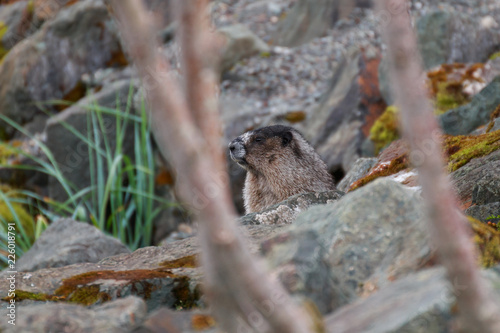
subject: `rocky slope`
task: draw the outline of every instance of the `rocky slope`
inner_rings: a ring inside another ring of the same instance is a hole
[[[339,8],[304,11],[310,5],[320,6],[324,1],[279,0],[265,1],[213,1],[212,8],[214,26],[227,39],[220,89],[220,107],[226,142],[251,128],[280,123],[298,127],[319,152],[338,182],[339,191],[295,196],[264,211],[241,217],[239,222],[253,252],[264,256],[269,269],[298,301],[312,302],[335,332],[348,332],[354,321],[359,332],[449,332],[454,320],[454,297],[428,242],[417,174],[409,164],[419,156],[411,156],[397,129],[398,112],[393,105],[379,29],[388,16],[371,8],[371,1],[359,1],[347,18]],[[99,332],[215,331],[216,324],[208,313],[201,286],[203,273],[197,262],[199,248],[190,228],[177,226],[190,220],[178,205],[171,205],[156,219],[156,245],[172,231],[176,232],[161,245],[141,248],[131,253],[125,246],[90,225],[68,219],[54,221],[18,263],[15,297],[8,297],[10,272],[0,272],[1,318],[7,318],[7,305],[15,300],[17,319],[16,327],[0,320],[0,330],[10,332],[84,331]],[[67,178],[80,189],[89,185],[89,153],[81,138],[88,134],[88,104],[95,102],[110,109],[129,105],[132,112],[140,108],[141,93],[134,70],[122,50],[119,34],[103,0],[57,1],[0,1],[0,114],[9,116],[37,139],[45,142]],[[500,286],[500,234],[496,227],[500,217],[500,4],[494,0],[475,1],[411,1],[411,10],[427,73],[425,80],[443,128],[444,155],[463,213],[470,216],[471,235],[478,247],[486,279]],[[64,192],[54,178],[37,172],[12,169],[11,164],[33,163],[0,148],[0,183],[35,191],[51,199],[65,200]],[[145,1],[162,27],[158,35],[175,71],[178,67],[179,50],[174,40],[175,26],[160,0]],[[24,136],[11,125],[0,121],[0,138],[42,158],[47,158],[33,140]],[[174,201],[174,180],[166,162],[158,157],[157,193]],[[242,170],[230,163],[234,202],[241,208]],[[73,104],[65,107],[46,102],[61,98]],[[133,154],[133,139],[123,145],[124,154]],[[100,134],[111,137],[116,129],[111,126]],[[81,135],[68,131],[63,122],[73,125]],[[104,122],[112,125],[115,116],[108,114]],[[289,23],[315,21],[314,26]]]

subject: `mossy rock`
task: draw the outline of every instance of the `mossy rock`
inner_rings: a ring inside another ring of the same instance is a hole
[[[492,267],[500,263],[500,231],[491,226],[469,216],[467,218],[474,232],[474,242],[478,247],[480,254],[480,258],[479,258],[481,266],[487,268]]]
[[[469,162],[471,159],[485,156],[500,148],[500,130],[476,136],[453,136],[445,135],[444,142],[444,148],[448,156],[448,171],[452,172],[456,170]]]
[[[370,130],[370,138],[373,142],[375,146],[375,154],[377,154],[385,147],[392,142],[399,138],[398,121],[399,123],[399,113],[398,109],[394,106],[389,106],[379,118],[375,122]]]
[[[0,61],[2,60],[5,55],[10,51],[4,47],[2,43],[2,40],[4,36],[8,31],[8,26],[2,21],[0,21]]]
[[[461,135],[457,136],[443,135],[443,148],[448,163],[447,168],[449,172],[455,171],[465,165],[474,158],[479,158],[490,154],[500,148],[500,130],[476,136],[467,136]],[[408,156],[408,151],[403,150],[397,156],[392,159],[376,165],[369,174],[352,184],[348,190],[351,191],[363,186],[380,177],[390,176],[410,167]]]

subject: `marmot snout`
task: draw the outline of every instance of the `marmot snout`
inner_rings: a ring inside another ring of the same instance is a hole
[[[243,194],[246,213],[257,212],[282,201],[293,195],[308,192],[321,192],[335,189],[333,180],[325,164],[311,146],[298,131],[291,127],[275,125],[248,132],[234,139],[229,145],[230,157],[247,171]]]

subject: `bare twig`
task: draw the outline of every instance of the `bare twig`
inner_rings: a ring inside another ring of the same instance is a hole
[[[184,65],[186,77],[186,95],[168,73],[169,67],[158,53],[150,20],[139,0],[111,0],[113,8],[120,23],[121,32],[143,81],[151,111],[154,135],[163,153],[168,153],[169,159],[176,171],[178,188],[181,198],[191,206],[200,224],[200,235],[202,246],[202,261],[206,283],[205,290],[220,326],[228,332],[248,331],[248,326],[259,332],[293,332],[300,333],[318,331],[309,315],[295,305],[281,285],[267,276],[263,267],[249,252],[241,238],[236,223],[236,215],[228,190],[228,178],[225,165],[219,157],[223,156],[219,142],[220,126],[217,114],[217,102],[214,96],[216,77],[212,63],[203,61],[212,57],[213,49],[206,41],[209,26],[205,16],[207,0],[184,0],[179,10],[182,14],[181,27],[181,45],[184,50]]]
[[[457,207],[454,191],[444,171],[444,162],[442,157],[441,134],[423,83],[423,73],[415,35],[412,28],[407,8],[407,0],[380,0],[384,10],[391,14],[385,33],[385,40],[388,47],[388,54],[391,65],[392,80],[397,104],[401,110],[403,133],[411,148],[410,159],[417,168],[424,198],[430,214],[431,223],[429,227],[433,241],[438,251],[442,264],[447,268],[447,274],[457,300],[460,313],[462,330],[466,332],[500,332],[499,306],[493,299],[492,287],[481,278],[476,262],[475,249],[467,229],[467,223]]]

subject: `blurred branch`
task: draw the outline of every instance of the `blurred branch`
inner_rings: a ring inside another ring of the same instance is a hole
[[[422,187],[422,194],[430,214],[430,233],[439,254],[441,262],[446,268],[448,277],[458,304],[461,320],[461,329],[465,332],[500,332],[500,307],[492,297],[494,294],[490,285],[481,278],[475,255],[475,249],[467,228],[468,224],[457,207],[455,195],[444,169],[444,162],[442,156],[441,134],[424,86],[424,77],[416,37],[412,28],[407,7],[407,0],[382,0],[383,9],[392,15],[384,32],[391,68],[392,82],[397,104],[401,111],[403,134],[411,146],[410,159],[417,169]]]
[[[200,234],[205,282],[205,291],[220,327],[228,332],[249,331],[249,326],[259,332],[319,332],[321,328],[314,328],[313,320],[305,311],[297,307],[280,284],[268,277],[262,264],[251,256],[240,235],[236,222],[236,215],[228,189],[228,174],[222,159],[223,154],[219,140],[221,134],[215,94],[217,77],[214,71],[215,48],[206,16],[206,0],[178,1],[177,13],[180,17],[181,45],[184,57],[183,62],[186,79],[186,94],[171,76],[167,62],[159,55],[154,38],[153,28],[141,2],[137,0],[111,0],[112,5],[118,19],[123,38],[139,72],[147,95],[156,141],[164,154],[168,153],[169,159],[176,171],[179,194],[184,201],[190,205],[200,224]]]

